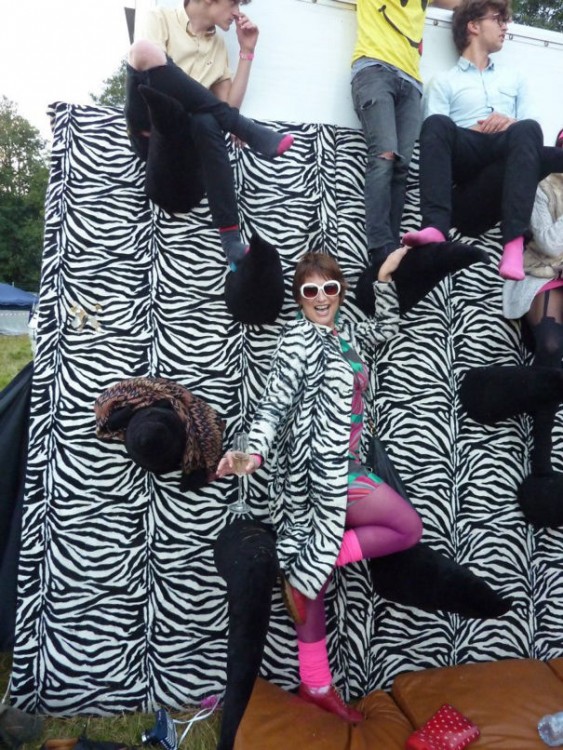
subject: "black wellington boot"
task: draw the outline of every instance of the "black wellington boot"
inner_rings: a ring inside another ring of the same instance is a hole
[[[489,255],[477,247],[457,242],[443,242],[428,244],[413,248],[406,254],[399,267],[392,276],[396,284],[401,315],[409,311],[421,300],[443,279],[449,274],[478,262],[489,263]],[[360,274],[355,291],[357,304],[367,316],[373,314],[375,303],[373,285],[385,256],[378,253],[371,256],[369,266]]]

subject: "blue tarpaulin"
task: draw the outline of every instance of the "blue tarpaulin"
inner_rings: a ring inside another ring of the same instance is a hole
[[[31,309],[37,301],[37,295],[31,292],[24,291],[18,288],[5,283],[0,283],[0,307],[4,307],[11,308],[15,307],[27,309]]]
[[[38,298],[36,294],[22,290],[18,288],[5,283],[0,283],[0,335],[21,335],[28,332],[28,324],[32,309],[36,303]]]

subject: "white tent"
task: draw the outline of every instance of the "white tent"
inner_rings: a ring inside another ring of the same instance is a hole
[[[33,293],[24,291],[16,287],[4,283],[0,283],[0,334],[7,335],[20,335],[28,333],[28,322],[33,308],[37,301],[37,295]]]

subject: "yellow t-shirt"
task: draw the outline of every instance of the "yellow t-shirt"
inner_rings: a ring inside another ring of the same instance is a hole
[[[189,20],[182,1],[177,7],[157,7],[147,14],[144,24],[136,35],[136,39],[146,39],[158,45],[184,72],[207,88],[218,82],[232,78],[224,39],[213,30],[209,34],[195,35],[189,31]]]
[[[356,44],[353,56],[353,62],[362,57],[377,59],[392,65],[408,74],[415,79],[421,81],[419,66],[420,54],[418,46],[422,39],[426,10],[427,0],[375,0],[357,0],[357,24],[358,28]]]

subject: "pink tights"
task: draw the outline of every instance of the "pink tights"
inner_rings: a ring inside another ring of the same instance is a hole
[[[340,566],[355,561],[387,555],[409,548],[419,541],[422,533],[422,526],[420,518],[412,506],[384,482],[380,484],[369,483],[359,480],[350,485],[348,496],[348,506],[346,514],[346,530],[336,565]],[[312,688],[330,685],[332,680],[326,653],[326,627],[324,597],[328,585],[327,581],[316,598],[307,602],[307,619],[303,625],[296,626],[299,650],[299,664],[301,681]]]

